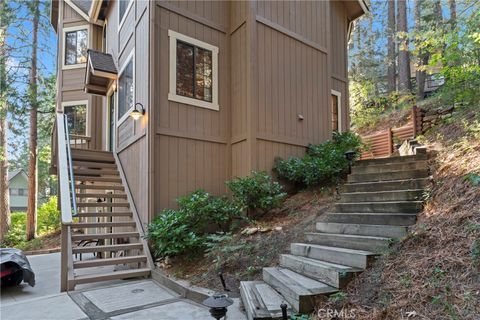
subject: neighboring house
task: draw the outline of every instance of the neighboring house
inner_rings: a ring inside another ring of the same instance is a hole
[[[22,211],[27,211],[28,195],[28,177],[23,169],[18,169],[8,173],[8,182],[10,206],[10,212]]]
[[[445,80],[441,72],[441,66],[436,66],[434,67],[429,67],[426,75],[424,89],[424,98],[431,96],[436,90],[443,86]],[[410,73],[412,83],[416,83],[416,78],[417,62],[413,60],[410,63]]]
[[[234,176],[248,175],[252,170],[271,170],[276,157],[302,156],[308,143],[319,143],[330,138],[334,130],[343,131],[349,129],[347,70],[347,41],[352,22],[367,10],[362,1],[111,1],[64,0],[52,2],[51,22],[58,35],[57,110],[70,116],[68,126],[76,141],[81,140],[82,147],[112,151],[118,154],[140,218],[145,223],[163,208],[175,206],[175,199],[200,187],[216,195],[226,192],[224,182]],[[133,119],[135,109],[139,120]]]

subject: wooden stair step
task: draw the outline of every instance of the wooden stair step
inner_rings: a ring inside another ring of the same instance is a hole
[[[78,217],[123,217],[127,216],[130,217],[132,216],[132,212],[82,212],[77,214]]]
[[[141,243],[126,243],[128,244],[106,245],[89,246],[81,247],[73,247],[72,250],[72,254],[81,253],[106,252],[119,251],[135,249],[143,249],[143,244]]]
[[[84,161],[93,162],[98,162],[115,163],[115,159],[112,153],[113,152],[95,150],[79,149],[72,149],[72,160]]]
[[[136,223],[133,221],[124,221],[120,222],[84,222],[74,223],[71,227],[78,228],[92,228],[113,227],[135,227]]]
[[[124,193],[77,193],[76,196],[78,198],[91,198],[95,199],[102,198],[107,198],[112,199],[110,198],[123,199],[127,199],[127,195]]]
[[[80,208],[90,208],[101,207],[116,208],[129,207],[129,203],[127,202],[118,203],[104,202],[79,202],[81,203],[77,203],[77,207]]]
[[[86,240],[101,239],[107,239],[128,238],[139,238],[139,233],[137,232],[120,232],[116,233],[112,233],[90,234],[76,234],[71,236],[73,242],[74,241]]]
[[[117,168],[117,164],[115,163],[95,162],[91,161],[81,161],[73,160],[73,166],[76,167],[83,167],[92,169],[93,168],[111,168],[115,169]]]
[[[75,181],[79,181],[98,182],[105,182],[122,183],[122,182],[121,178],[117,177],[111,177],[91,176],[84,176],[78,175],[80,176],[75,175]]]
[[[78,184],[74,187],[77,189],[84,190],[120,190],[124,191],[125,190],[123,185],[100,184],[94,184],[96,185],[88,184]]]
[[[112,258],[99,259],[79,261],[76,261],[73,263],[74,269],[95,267],[111,265],[116,265],[132,263],[141,263],[147,261],[147,255],[139,255],[137,256],[132,256]]]
[[[305,257],[287,254],[282,254],[280,257],[280,265],[283,267],[291,270],[329,285],[336,288],[343,288],[357,274],[362,271],[361,269],[352,267],[309,258]]]
[[[119,174],[118,170],[114,169],[78,169],[74,168],[73,171],[74,175],[97,175],[106,176],[104,175],[111,176],[119,176]]]
[[[269,267],[267,268],[263,268],[263,280],[281,294],[287,300],[296,312],[303,313],[309,313],[314,310],[316,297],[333,293],[339,290],[324,283],[304,276],[288,269],[273,267]]]
[[[248,320],[259,320],[263,319],[267,320],[276,319],[282,319],[282,313],[280,305],[286,301],[282,296],[266,283],[262,281],[242,281],[240,284],[240,292],[247,316]],[[291,307],[287,304],[287,316],[292,313]]]
[[[124,279],[150,276],[151,270],[147,268],[143,268],[141,269],[137,269],[117,271],[108,273],[94,274],[74,276],[74,284],[83,284],[96,282],[113,280]]]

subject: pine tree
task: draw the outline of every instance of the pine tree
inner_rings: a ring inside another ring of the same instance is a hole
[[[35,238],[36,234],[37,212],[37,206],[38,168],[38,153],[37,142],[38,138],[37,127],[38,113],[37,115],[38,103],[37,60],[38,40],[40,13],[40,0],[33,0],[29,5],[32,18],[32,32],[31,55],[31,66],[29,80],[29,86],[28,90],[30,114],[29,156],[29,166],[28,170],[29,176],[28,199],[26,234],[27,241]]]
[[[388,93],[396,92],[396,56],[395,33],[396,20],[395,17],[395,1],[390,0],[388,3],[388,20],[387,37],[388,45],[387,62],[388,68],[387,73]]]
[[[411,90],[410,71],[410,62],[409,45],[408,36],[407,13],[407,5],[406,0],[397,0],[397,8],[398,12],[397,29],[400,43],[399,46],[398,59],[399,87],[399,91],[404,94],[408,94]]]

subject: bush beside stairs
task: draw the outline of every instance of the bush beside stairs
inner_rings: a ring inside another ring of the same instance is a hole
[[[340,200],[335,204],[334,210],[323,215],[323,220],[316,223],[316,232],[305,233],[305,243],[291,243],[290,254],[281,254],[279,267],[263,267],[263,281],[245,281],[240,284],[241,297],[249,320],[258,319],[281,319],[282,315],[280,305],[285,302],[288,306],[288,313],[309,313],[313,311],[318,297],[334,293],[345,287],[354,276],[367,268],[386,247],[391,243],[391,239],[402,237],[407,233],[408,226],[415,224],[417,215],[422,209],[422,195],[428,183],[427,153],[421,154],[357,161],[343,189]]]

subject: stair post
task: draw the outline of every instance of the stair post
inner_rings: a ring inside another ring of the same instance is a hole
[[[393,134],[392,129],[390,126],[387,130],[388,140],[389,156],[393,153]]]

